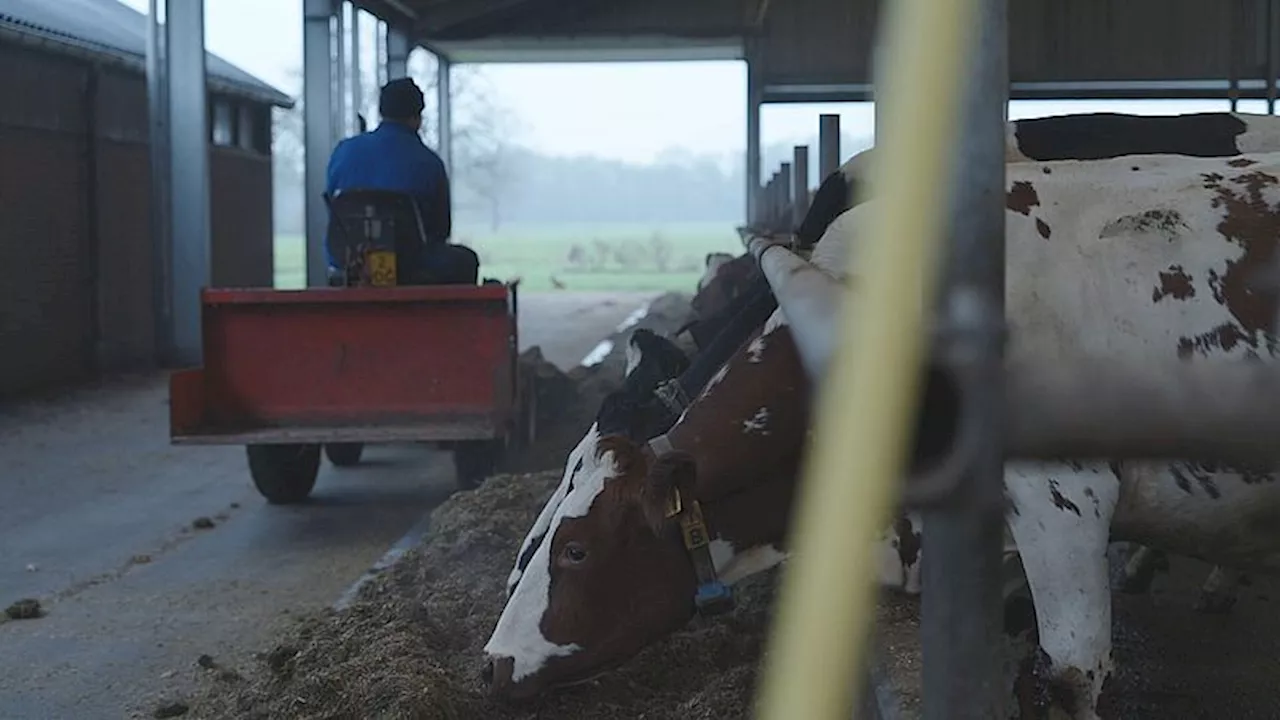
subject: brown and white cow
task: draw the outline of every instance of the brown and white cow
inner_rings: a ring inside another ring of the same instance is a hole
[[[760,343],[747,347],[681,420],[693,428],[695,412],[707,414],[699,426],[737,435],[739,443],[724,446],[729,435],[683,431],[679,422],[656,447],[603,439],[597,469],[559,504],[552,530],[513,593],[486,649],[494,659],[493,691],[513,698],[596,674],[686,621],[694,611],[695,574],[689,557],[663,517],[671,486],[685,488],[684,503],[700,500],[712,538],[721,540],[715,568],[724,582],[767,566],[781,557],[791,480],[773,474],[781,458],[773,439],[798,437],[804,421],[791,414],[786,425],[774,421],[778,401],[804,394],[800,364],[780,325],[771,322]],[[1219,159],[1144,157],[1009,166],[1007,308],[1014,341],[1009,353],[1039,357],[1077,353],[1150,356],[1272,358],[1278,345],[1268,329],[1274,302],[1255,295],[1248,285],[1249,273],[1271,261],[1280,231],[1280,154]],[[1110,606],[1105,550],[1108,540],[1131,541],[1245,570],[1274,571],[1280,567],[1280,488],[1269,473],[1167,463],[1009,463],[1004,484],[1014,509],[1007,517],[1034,597],[1041,647],[1051,661],[1049,680],[1077,718],[1091,718],[1110,667]],[[831,234],[834,242],[849,242],[869,208],[849,210],[853,232]],[[755,514],[746,522],[728,509],[735,505]],[[770,375],[744,382],[767,363]]]
[[[1100,113],[1049,117],[1009,122],[1006,139],[1006,157],[1011,163],[1070,159],[1096,159],[1135,154],[1139,152],[1199,156],[1232,156],[1244,152],[1280,150],[1280,117],[1225,113],[1208,113],[1179,116],[1146,116]],[[748,263],[755,268],[749,254],[727,262],[735,267],[729,289],[715,288],[726,258],[709,255],[699,294],[709,293],[718,297],[705,300],[706,310],[690,330],[700,347],[707,347],[753,299],[755,288],[742,293],[738,281]],[[851,191],[864,176],[870,150],[857,154],[823,181],[795,237],[802,246],[812,246],[829,228],[835,219],[852,205]],[[569,455],[564,478],[522,543],[507,583],[512,593],[537,546],[547,534],[554,511],[578,475],[594,462],[594,447],[600,436],[598,422]],[[912,593],[919,592],[919,553],[911,553],[906,564],[886,563],[882,583]],[[1125,588],[1144,591],[1153,566],[1162,558],[1156,553],[1140,552],[1126,566]],[[1215,574],[1206,584],[1201,606],[1208,610],[1229,608],[1234,601],[1231,582],[1216,582],[1215,578],[1233,580],[1235,576]],[[894,547],[919,547],[920,518],[912,513],[903,519],[901,538],[893,530],[885,538],[884,556],[892,556]],[[632,413],[647,413],[645,391],[651,393],[651,383],[644,392],[630,387],[624,396]],[[757,271],[753,283],[764,283]],[[627,425],[645,424],[642,418]]]

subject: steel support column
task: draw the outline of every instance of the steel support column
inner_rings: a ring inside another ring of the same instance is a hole
[[[361,36],[361,9],[352,6],[351,29],[351,60],[350,64],[351,106],[349,114],[354,131],[358,131],[358,121],[356,116],[364,114],[363,71]]]
[[[747,53],[747,87],[745,160],[746,220],[748,225],[755,225],[763,219],[759,188],[761,183],[761,136],[760,132],[761,86],[760,79],[750,52]]]
[[[408,76],[408,59],[412,48],[406,30],[389,25],[388,23],[386,33],[386,53],[385,62],[388,81]]]
[[[452,136],[453,132],[452,119],[451,73],[452,63],[448,58],[442,55],[437,55],[437,67],[438,153],[443,161],[448,174],[452,177]]]
[[[326,185],[326,171],[328,159],[334,145],[333,104],[332,24],[335,4],[331,0],[304,0],[304,84],[305,186],[306,232],[305,236],[307,283],[308,287],[322,287],[327,284],[327,264],[323,242],[329,216],[323,198]]]
[[[387,26],[385,22],[380,19],[375,21],[375,50],[376,84],[379,89],[387,82]]]
[[[172,342],[171,273],[171,243],[168,220],[169,198],[169,174],[166,65],[164,53],[164,30],[161,19],[165,4],[164,0],[150,0],[149,6],[146,65],[149,115],[150,205],[149,229],[151,234],[152,262],[152,302],[154,341],[154,360],[161,365],[166,364],[171,351]]]
[[[1280,70],[1280,42],[1280,0],[1267,0],[1265,15],[1266,19],[1266,64],[1267,86],[1266,94],[1267,102],[1267,113],[1274,116],[1277,97],[1277,75]]]
[[[836,114],[821,114],[820,118],[819,141],[819,183],[829,175],[837,170],[840,164],[840,116]]]
[[[982,434],[964,468],[959,489],[943,506],[924,512],[923,556],[929,558],[922,569],[923,719],[928,720],[982,720],[1007,716],[1001,684],[1000,638],[1002,621],[1000,567],[1003,532],[1002,482],[1004,461],[1002,355],[1004,318],[1005,234],[1005,173],[1004,138],[1008,91],[1006,0],[978,0],[974,54],[967,59],[967,80],[952,197],[951,237],[940,301],[941,336],[937,351],[973,391],[969,419]]]
[[[171,246],[171,361],[182,366],[199,365],[202,356],[201,313],[200,292],[211,280],[209,197],[209,124],[207,104],[203,0],[166,0],[165,81],[169,131],[168,161],[170,196],[169,218]]]
[[[335,144],[348,135],[348,118],[347,105],[348,85],[346,48],[347,44],[347,27],[345,14],[350,5],[344,0],[338,0],[335,6],[333,26],[334,43],[332,52],[334,73],[333,81],[334,95],[332,99],[333,124],[332,128]]]

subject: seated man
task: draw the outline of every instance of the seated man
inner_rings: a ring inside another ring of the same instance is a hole
[[[424,107],[423,93],[410,78],[389,81],[381,90],[379,109],[382,120],[374,131],[356,135],[341,141],[333,151],[328,165],[326,191],[332,197],[345,190],[383,190],[407,193],[416,199],[426,232],[426,244],[422,252],[423,272],[432,282],[442,284],[477,284],[479,258],[470,248],[447,243],[451,230],[451,202],[449,181],[442,159],[423,143],[418,134]],[[330,268],[339,268],[340,264],[326,239],[326,253]]]

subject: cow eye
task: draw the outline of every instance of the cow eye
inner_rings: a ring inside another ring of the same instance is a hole
[[[586,549],[578,543],[568,543],[562,552],[562,557],[568,564],[575,565],[580,564],[586,560],[588,554]]]

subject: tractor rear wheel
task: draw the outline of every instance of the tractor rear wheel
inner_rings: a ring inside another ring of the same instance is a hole
[[[251,476],[258,491],[272,504],[293,504],[301,502],[309,496],[317,480],[321,457],[321,446],[317,444],[271,444],[267,445],[250,445],[246,447]]]

